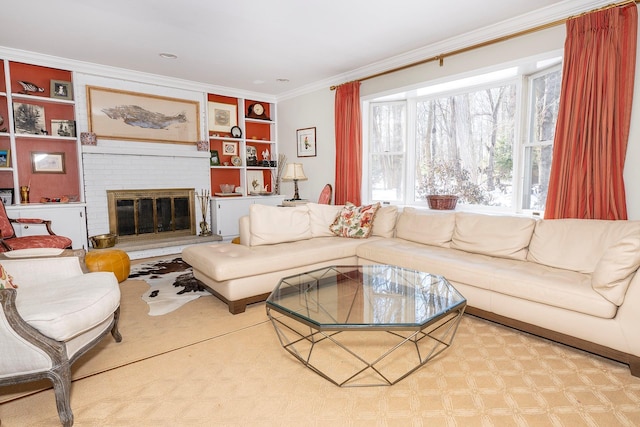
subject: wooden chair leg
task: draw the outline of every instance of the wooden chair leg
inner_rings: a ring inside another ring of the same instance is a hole
[[[64,427],[71,427],[74,422],[74,417],[71,408],[70,401],[71,379],[70,363],[64,363],[57,368],[49,371],[48,376],[53,384],[56,404],[60,420]]]

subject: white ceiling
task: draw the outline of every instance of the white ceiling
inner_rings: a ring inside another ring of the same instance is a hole
[[[346,77],[355,78],[366,76],[369,70],[393,68],[385,63],[397,64],[404,57],[414,57],[424,49],[481,29],[499,31],[499,22],[522,23],[523,29],[549,21],[550,17],[563,16],[606,3],[599,0],[335,0],[108,0],[1,0],[0,46],[40,53],[86,62],[139,71],[217,86],[267,94],[279,97],[319,83],[335,84],[343,82]],[[158,55],[163,52],[175,54],[178,59],[163,59]]]

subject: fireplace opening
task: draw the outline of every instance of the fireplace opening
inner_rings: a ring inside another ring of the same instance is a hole
[[[107,190],[109,217],[109,224],[110,232],[117,235],[119,242],[127,242],[143,240],[158,239],[192,235],[196,235],[195,218],[195,189],[154,189],[150,190]]]

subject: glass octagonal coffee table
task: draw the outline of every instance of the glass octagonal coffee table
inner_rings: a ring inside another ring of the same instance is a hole
[[[266,301],[266,310],[282,346],[307,367],[338,386],[369,386],[392,385],[403,379],[450,346],[466,306],[466,300],[444,277],[414,270],[388,265],[365,265],[361,266],[332,266],[283,278]]]

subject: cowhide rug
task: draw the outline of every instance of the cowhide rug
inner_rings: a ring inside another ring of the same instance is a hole
[[[201,282],[194,277],[191,266],[178,257],[171,259],[166,259],[133,265],[128,279],[141,279],[149,283],[150,289],[143,294],[142,298],[149,306],[149,315],[154,316],[162,315],[175,310],[184,304],[200,297],[212,295],[206,291]]]

